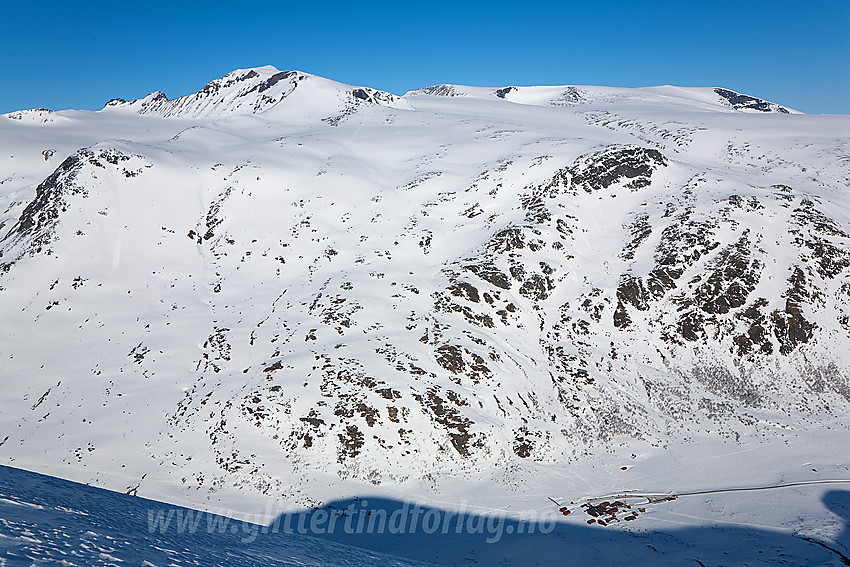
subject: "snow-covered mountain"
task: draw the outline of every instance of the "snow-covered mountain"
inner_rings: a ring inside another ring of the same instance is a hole
[[[371,103],[384,105],[391,108],[410,108],[404,99],[391,94],[364,87],[355,88],[309,74],[292,71],[281,72],[270,65],[262,68],[237,70],[210,82],[197,93],[170,100],[159,90],[141,99],[128,102],[118,98],[107,102],[106,108],[126,110],[140,114],[197,119],[206,118],[219,118],[234,114],[255,114],[269,111],[285,99],[294,95],[291,105],[297,106],[303,111],[312,106],[329,112],[338,111],[352,112],[358,103]]]
[[[625,488],[672,490],[711,483],[728,485],[848,475],[845,457],[850,396],[850,117],[807,115],[722,88],[480,87],[441,85],[396,95],[264,66],[230,73],[193,94],[170,100],[161,91],[131,102],[113,99],[100,112],[25,110],[0,117],[0,359],[0,458],[7,464],[182,504],[251,515],[271,501],[294,509],[367,492],[450,505],[476,492],[482,509],[545,509],[547,495],[573,498]],[[790,529],[780,515],[770,525]]]

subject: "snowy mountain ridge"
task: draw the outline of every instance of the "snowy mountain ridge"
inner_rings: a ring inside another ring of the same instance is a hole
[[[571,106],[585,104],[627,104],[631,102],[641,105],[657,104],[668,107],[672,104],[682,104],[710,110],[726,109],[730,111],[787,113],[800,113],[777,104],[722,88],[696,87],[685,88],[667,85],[654,87],[622,88],[590,86],[513,86],[493,88],[443,84],[410,91],[404,97],[413,97],[425,95],[455,97],[459,96],[482,99],[496,98],[515,103],[546,106]]]
[[[707,460],[696,479],[749,482],[846,471],[845,463],[828,457],[844,442],[850,399],[850,212],[850,118],[802,115],[767,101],[717,88],[481,87],[438,85],[399,96],[264,66],[235,71],[173,101],[158,92],[133,102],[110,101],[102,111],[22,111],[0,121],[0,304],[2,312],[0,452],[3,463],[183,504],[249,515],[270,499],[297,508],[368,492],[446,504],[478,489],[480,506],[546,507],[542,493],[583,495],[631,487],[675,489],[685,480],[666,471]],[[730,455],[746,450],[755,464],[730,470]]]
[[[200,118],[221,117],[236,114],[254,114],[264,112],[274,107],[297,91],[308,90],[310,97],[320,96],[320,104],[335,106],[342,104],[346,107],[359,103],[381,104],[393,108],[410,108],[406,101],[394,95],[366,87],[354,88],[310,74],[296,71],[278,71],[274,66],[236,70],[218,79],[213,80],[196,93],[170,100],[159,90],[143,98],[128,102],[121,99],[113,99],[106,104],[104,110],[118,109],[166,117]]]

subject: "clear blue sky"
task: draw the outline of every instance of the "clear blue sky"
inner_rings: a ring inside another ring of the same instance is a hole
[[[397,93],[442,82],[484,86],[549,84],[722,86],[812,113],[850,113],[850,0],[676,0],[488,1],[398,0],[394,2],[294,0],[269,1],[119,0],[62,1],[0,0],[0,113],[32,107],[100,109],[112,97],[134,99],[160,89],[171,98],[194,92],[211,80],[234,69],[271,64],[283,70],[296,69],[342,81]]]

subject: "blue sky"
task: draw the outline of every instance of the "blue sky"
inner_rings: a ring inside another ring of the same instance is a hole
[[[0,61],[4,70],[0,88],[0,113],[32,107],[100,109],[111,97],[134,99],[159,89],[172,98],[196,91],[209,81],[234,69],[271,64],[283,70],[296,69],[342,81],[397,93],[441,82],[483,86],[547,84],[722,86],[812,113],[850,113],[850,0],[735,0],[594,0],[553,2],[406,0],[393,2],[296,0],[227,2],[214,0],[63,1],[0,0]]]

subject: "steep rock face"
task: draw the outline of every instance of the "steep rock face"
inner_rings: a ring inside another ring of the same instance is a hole
[[[17,222],[2,239],[5,251],[7,247],[25,240],[23,248],[33,253],[39,253],[53,238],[53,230],[59,219],[59,214],[64,208],[64,195],[79,190],[73,183],[74,178],[82,165],[80,160],[86,155],[78,153],[67,158],[62,163],[48,178],[38,185],[35,197],[25,208]],[[9,265],[8,260],[3,266],[3,270],[8,270]],[[18,257],[24,255],[22,250]]]
[[[69,209],[73,200],[84,199],[90,196],[85,182],[97,178],[95,168],[119,173],[126,178],[135,177],[141,173],[142,168],[132,169],[141,156],[130,156],[112,148],[84,148],[69,156],[57,167],[55,171],[36,187],[34,199],[27,204],[14,224],[0,239],[0,270],[8,271],[14,262],[26,256],[42,253],[53,254],[52,244],[57,238],[57,228],[61,215]],[[79,173],[89,165],[89,179],[79,180]],[[143,167],[150,167],[149,163]]]
[[[264,68],[234,72],[176,101],[154,94],[140,101],[110,103],[100,123],[125,128],[129,108],[137,131],[104,131],[59,163],[46,163],[41,139],[15,152],[32,160],[28,186],[9,159],[4,164],[17,188],[3,193],[1,308],[8,318],[2,341],[11,356],[0,372],[11,388],[3,400],[2,445],[11,458],[38,460],[85,476],[95,469],[132,488],[179,486],[181,498],[213,499],[224,493],[262,494],[311,505],[324,496],[304,484],[410,488],[431,494],[449,479],[468,481],[497,474],[500,487],[519,491],[533,482],[533,466],[579,466],[594,449],[632,459],[653,448],[686,445],[698,432],[724,439],[777,436],[803,419],[818,424],[844,417],[850,408],[848,376],[850,249],[845,205],[847,146],[844,125],[802,116],[789,140],[775,134],[790,128],[785,115],[750,117],[718,106],[706,113],[708,91],[666,97],[659,115],[657,91],[560,87],[485,89],[447,85],[418,91],[408,99],[295,73]],[[270,113],[281,101],[301,105],[319,90],[334,103],[315,112]],[[122,433],[121,440],[92,434],[92,426]],[[85,421],[56,438],[54,424]],[[324,86],[299,100],[305,82]],[[219,119],[245,113],[251,121]]]
[[[788,114],[789,110],[782,106],[751,96],[738,93],[727,89],[719,88],[715,88],[714,92],[735,109],[738,110],[745,110],[763,112],[772,112]]]

